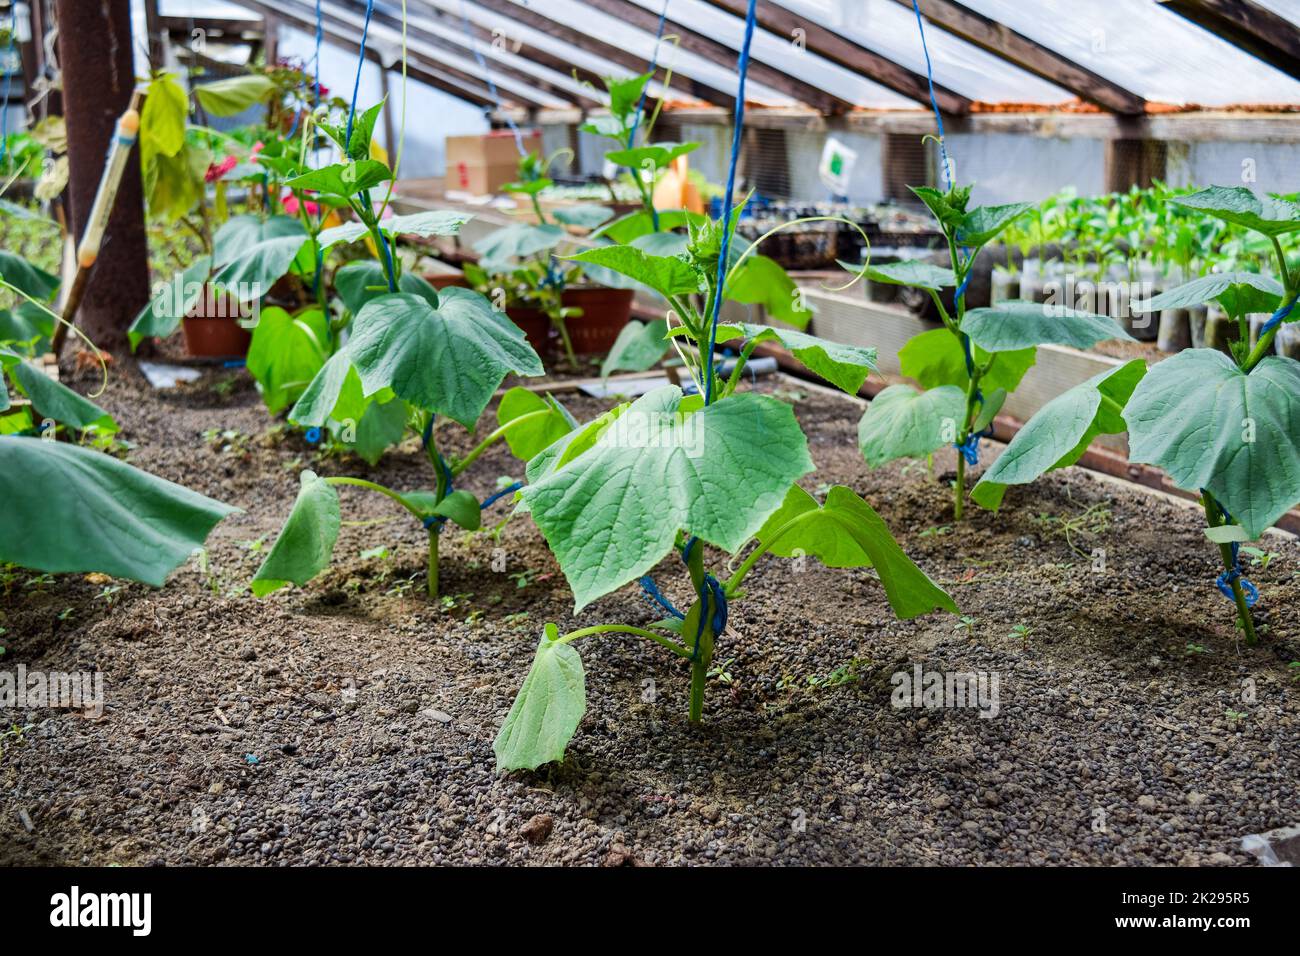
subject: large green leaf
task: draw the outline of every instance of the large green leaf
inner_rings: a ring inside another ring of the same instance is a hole
[[[292,189],[305,190],[346,198],[374,187],[393,178],[391,170],[380,160],[362,159],[344,164],[335,164],[311,171],[288,181],[286,185]]]
[[[142,165],[147,167],[152,159],[158,156],[175,157],[185,145],[185,133],[189,110],[188,96],[172,74],[163,74],[150,81],[141,113],[139,135]]]
[[[777,262],[763,255],[749,255],[740,265],[726,285],[726,299],[739,303],[761,305],[769,317],[792,325],[799,329],[806,328],[813,315],[811,304],[805,302],[802,292],[789,275]]]
[[[476,242],[473,249],[480,254],[482,267],[490,272],[505,271],[514,260],[526,258],[554,248],[568,237],[564,227],[552,224],[542,225],[519,223],[501,228]]]
[[[876,370],[877,352],[875,348],[850,345],[823,339],[796,330],[745,323],[747,324],[720,326],[717,335],[717,342],[724,342],[743,337],[756,343],[775,342],[786,348],[807,368],[849,394],[856,395],[871,371]]]
[[[562,760],[566,749],[586,709],[584,670],[578,653],[570,644],[558,642],[558,629],[549,623],[536,651],[533,663],[493,744],[497,770],[535,769],[546,763]]]
[[[40,418],[48,418],[78,430],[94,428],[103,433],[118,432],[118,426],[110,414],[87,399],[61,383],[52,379],[41,369],[26,361],[21,361],[6,370],[9,375],[31,402]]]
[[[589,448],[522,491],[523,497],[574,591],[577,609],[648,572],[672,549],[676,533],[682,529],[726,550],[737,550],[780,505],[790,484],[813,469],[806,441],[788,404],[752,393],[735,394],[692,413],[682,411],[682,391],[670,385],[644,395],[605,428]]]
[[[1029,203],[1015,203],[1005,205],[978,207],[968,212],[956,226],[955,237],[959,244],[976,248],[984,246],[994,238],[1016,219],[1034,207]]]
[[[244,255],[255,246],[268,240],[285,237],[306,237],[306,231],[298,219],[282,215],[264,217],[251,214],[244,214],[232,217],[217,230],[213,237],[213,262],[219,268]]]
[[[407,404],[398,398],[383,402],[373,399],[368,401],[356,427],[354,440],[346,443],[351,451],[373,466],[387,449],[401,440],[405,434],[409,413]]]
[[[956,285],[955,275],[951,269],[922,261],[910,260],[878,265],[868,265],[865,276],[868,280],[879,283],[912,287],[936,291]],[[840,261],[840,266],[855,275],[862,271],[862,266]]]
[[[553,210],[552,215],[557,222],[583,229],[593,229],[610,219],[614,211],[608,207],[594,204],[582,204],[572,206],[560,207]]]
[[[430,210],[403,216],[393,216],[380,220],[378,225],[380,232],[388,236],[409,235],[423,238],[457,235],[461,227],[472,218],[471,214],[445,210]],[[323,230],[317,237],[322,248],[327,249],[335,244],[353,242],[369,234],[367,227],[360,222],[352,221]]]
[[[370,396],[365,395],[359,375],[352,363],[346,348],[335,353],[315,376],[289,414],[289,420],[305,427],[322,427],[331,422],[341,426],[358,426],[372,404],[389,402],[394,396],[391,389],[384,389]]]
[[[700,142],[688,142],[682,143],[662,142],[626,149],[610,151],[605,154],[605,159],[620,166],[641,170],[645,168],[645,164],[649,162],[653,170],[663,169],[680,156],[690,153],[700,146]]]
[[[307,242],[305,230],[296,234],[290,233],[270,238],[255,244],[233,258],[215,275],[212,281],[227,290],[241,303],[259,299],[267,294],[274,283],[288,272],[299,252]]]
[[[963,349],[957,337],[944,327],[920,333],[910,339],[899,352],[900,369],[903,375],[913,379],[926,388],[954,385],[965,391],[969,384]],[[988,391],[1000,388],[1013,392],[1036,359],[1036,348],[1029,348],[1017,351],[997,353],[988,373],[981,380],[981,388]],[[977,346],[972,346],[974,361],[982,367],[988,364],[992,356]]]
[[[60,284],[59,278],[31,264],[21,257],[11,252],[0,250],[0,277],[26,295],[43,302],[48,302],[54,295]]]
[[[622,329],[601,366],[601,376],[605,377],[618,370],[635,371],[646,371],[662,359],[669,346],[666,339],[667,320],[657,319],[647,323],[632,320]]]
[[[334,278],[335,288],[348,311],[355,316],[368,301],[389,293],[385,266],[372,259],[364,259],[347,264],[336,272]],[[434,308],[438,308],[439,300],[436,290],[427,280],[412,272],[403,272],[398,280],[398,290],[422,297]]]
[[[657,256],[648,254],[635,246],[617,245],[608,245],[589,249],[565,258],[605,267],[643,284],[664,296],[674,296],[702,291],[704,278],[692,265],[675,256]]]
[[[5,505],[0,512],[0,560],[45,572],[98,572],[162,587],[167,575],[190,557],[220,520],[238,510],[128,465],[112,457],[77,446],[33,438],[0,436],[0,499]]]
[[[204,296],[204,286],[209,275],[212,260],[205,256],[196,260],[183,272],[176,275],[167,283],[154,286],[152,299],[140,312],[128,330],[128,340],[133,351],[146,338],[165,338],[173,333],[180,324],[182,318],[192,310]]]
[[[1154,365],[1137,388],[1123,413],[1129,430],[1130,460],[1162,466],[1178,488],[1189,490],[1209,489],[1255,539],[1300,499],[1300,362],[1275,355],[1263,359],[1249,375],[1242,372],[1229,357],[1215,350],[1193,348]]]
[[[1097,435],[1123,433],[1127,427],[1121,412],[1146,371],[1145,361],[1135,360],[1101,373],[1059,395],[1041,408],[1019,431],[1005,450],[987,470],[971,493],[972,500],[987,508],[997,510],[1008,485],[1030,483],[1049,471],[1072,465],[1080,459]]]
[[[654,217],[648,210],[637,210],[604,225],[592,234],[593,238],[604,237],[620,244],[626,244],[641,236],[652,234],[660,230],[670,231],[683,226],[697,227],[708,220],[707,215],[681,210],[658,210],[658,230],[655,229]]]
[[[1058,306],[1024,302],[1003,302],[991,307],[974,309],[966,313],[961,328],[976,345],[991,353],[1020,350],[1044,344],[1053,344],[1087,349],[1098,342],[1113,339],[1134,340],[1113,318]]]
[[[290,584],[303,586],[328,565],[340,529],[341,517],[337,493],[331,485],[311,471],[305,469],[300,476],[300,490],[290,515],[270,551],[259,568],[250,585],[253,595],[262,597]]]
[[[931,581],[902,550],[879,515],[848,487],[834,486],[830,490],[823,506],[811,495],[797,485],[790,489],[780,509],[771,515],[757,535],[758,541],[772,553],[780,556],[813,555],[831,568],[872,567],[876,569],[895,614],[904,621],[940,608],[957,614],[957,607],[950,596]]]
[[[279,307],[265,307],[260,310],[259,320],[253,332],[247,358],[247,368],[258,383],[268,411],[275,414],[299,397],[328,359],[330,335],[328,320],[319,309],[311,309],[294,316]]]
[[[910,385],[901,384],[887,387],[874,397],[859,423],[859,446],[869,466],[878,467],[899,458],[922,458],[945,445],[954,443],[965,417],[966,397],[961,388],[945,384],[920,393]]]
[[[31,343],[27,350],[28,354],[39,355],[49,351],[50,341],[54,331],[55,321],[47,311],[28,301],[20,301],[13,310],[7,309],[0,310],[0,343]]]
[[[276,87],[269,77],[259,74],[248,74],[196,85],[194,89],[196,99],[206,112],[217,117],[227,117],[235,115],[258,103],[268,100]]]
[[[1241,186],[1230,187],[1212,186],[1189,195],[1170,197],[1171,202],[1247,228],[1268,236],[1277,236],[1300,231],[1300,207],[1290,201],[1266,197],[1258,197],[1248,188]]]
[[[508,390],[498,404],[497,419],[501,427],[517,422],[505,432],[505,440],[512,453],[522,461],[527,462],[577,427],[577,422],[567,410],[550,394],[543,396],[523,387],[515,387]]]
[[[442,291],[436,311],[424,298],[406,293],[384,295],[366,304],[354,319],[351,339],[346,348],[368,396],[386,387],[418,407],[455,419],[471,430],[504,377],[511,372],[530,377],[544,374],[541,361],[526,341],[523,333],[480,294],[465,289],[449,288]]]
[[[1278,307],[1285,292],[1283,284],[1272,277],[1256,273],[1234,272],[1210,274],[1191,281],[1146,300],[1133,301],[1130,309],[1135,313],[1147,313],[1170,309],[1185,308],[1232,296],[1234,303],[1254,300],[1257,307],[1248,311],[1271,312]]]

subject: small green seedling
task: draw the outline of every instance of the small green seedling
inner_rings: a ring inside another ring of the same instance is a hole
[[[1010,632],[1009,637],[1021,641],[1023,649],[1027,651],[1029,648],[1029,639],[1035,629],[1023,623],[1016,623]]]

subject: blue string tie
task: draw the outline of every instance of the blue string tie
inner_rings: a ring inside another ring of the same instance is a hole
[[[1231,546],[1233,566],[1218,576],[1215,582],[1220,592],[1229,600],[1236,602],[1232,586],[1234,582],[1239,582],[1245,595],[1245,601],[1248,608],[1254,607],[1258,600],[1259,594],[1257,587],[1246,578],[1239,562],[1239,543],[1233,542]]]
[[[686,615],[676,608],[660,591],[652,576],[647,574],[641,577],[639,582],[644,594],[648,598],[673,617],[683,621]]]
[[[1294,309],[1297,303],[1297,297],[1293,297],[1291,301],[1280,307],[1270,318],[1262,328],[1260,334],[1261,338],[1281,325],[1287,319]]]
[[[729,610],[726,594],[720,583],[712,574],[705,572],[699,596],[701,607],[691,658],[692,662],[699,661],[699,648],[707,621],[711,626],[715,639],[723,633],[727,625]],[[682,561],[689,565],[690,554],[699,538],[692,536],[687,542],[682,551]]]

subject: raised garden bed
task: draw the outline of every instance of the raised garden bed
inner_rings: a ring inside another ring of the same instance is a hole
[[[7,863],[538,863],[1253,864],[1239,840],[1298,820],[1299,638],[1300,544],[1271,535],[1268,568],[1247,568],[1262,593],[1259,618],[1270,627],[1255,649],[1237,643],[1197,511],[1072,467],[1011,491],[1000,516],[974,508],[960,527],[951,522],[951,453],[939,454],[934,479],[917,463],[868,470],[855,446],[860,405],[795,379],[763,378],[757,386],[795,404],[822,482],[847,484],[882,513],[909,554],[954,596],[969,624],[939,613],[900,624],[889,611],[873,573],[770,560],[758,567],[720,645],[704,724],[690,726],[682,708],[689,668],[642,642],[607,641],[585,652],[589,707],[564,763],[542,771],[495,775],[491,743],[532,656],[543,622],[652,621],[657,611],[633,585],[599,602],[575,620],[565,583],[532,523],[516,518],[499,538],[445,536],[442,603],[431,606],[421,593],[425,533],[386,504],[342,531],[333,566],[309,586],[256,602],[245,590],[297,489],[284,477],[307,465],[324,474],[358,474],[411,490],[428,481],[427,466],[413,446],[387,455],[376,470],[326,457],[269,423],[251,382],[240,372],[231,388],[214,377],[162,394],[116,379],[101,403],[119,419],[137,465],[244,508],[211,534],[207,565],[182,568],[163,591],[72,574],[46,579],[20,572],[0,600],[7,665],[48,670],[103,669],[107,705],[102,720],[60,710],[5,715],[24,730],[2,739],[0,861]],[[892,675],[923,670],[998,674],[998,716],[971,709],[894,709]],[[520,466],[497,445],[465,479],[478,495]],[[569,394],[564,401],[584,420],[607,405]],[[456,429],[447,452],[465,454],[473,438]]]

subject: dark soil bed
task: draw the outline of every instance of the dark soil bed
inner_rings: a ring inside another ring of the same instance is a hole
[[[133,463],[244,508],[214,531],[207,564],[183,567],[163,591],[78,576],[18,575],[0,601],[5,668],[104,672],[107,708],[101,718],[53,710],[1,713],[0,760],[0,862],[92,864],[545,863],[610,864],[1181,864],[1253,862],[1238,849],[1241,836],[1300,821],[1300,683],[1290,662],[1300,660],[1300,545],[1278,538],[1268,569],[1250,568],[1270,630],[1258,649],[1236,643],[1231,605],[1214,590],[1216,552],[1204,541],[1196,512],[1072,469],[1010,494],[1000,516],[980,511],[953,528],[946,457],[932,480],[921,464],[868,471],[856,447],[857,406],[776,376],[758,386],[795,402],[819,470],[806,484],[847,483],[878,509],[914,559],[953,594],[970,623],[943,614],[897,623],[873,574],[766,558],[748,580],[749,597],[734,604],[700,728],[687,723],[687,666],[649,643],[609,637],[583,643],[590,706],[562,766],[499,777],[490,747],[546,623],[652,622],[655,608],[633,587],[604,599],[575,619],[563,578],[528,519],[508,523],[499,538],[446,536],[441,604],[423,598],[424,531],[381,497],[342,489],[345,525],[332,568],[308,586],[255,601],[246,585],[290,508],[301,467],[376,477],[407,489],[430,481],[414,446],[388,455],[372,473],[353,460],[317,460],[315,450],[268,419],[244,372],[215,371],[194,385],[156,394],[118,376],[102,400],[123,425]],[[928,670],[996,672],[1001,696],[995,718],[971,709],[894,709],[891,676],[919,664]],[[499,448],[481,460],[464,484],[480,496],[522,469]],[[680,605],[691,596],[677,559],[659,568],[659,584]],[[569,393],[563,398],[581,418],[604,406]],[[470,437],[448,432],[455,451],[467,451]],[[1083,517],[1083,527],[1065,539],[1063,524]]]

